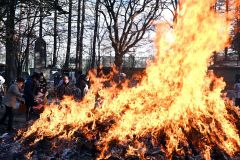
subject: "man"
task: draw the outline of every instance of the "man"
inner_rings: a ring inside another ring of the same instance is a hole
[[[39,85],[37,91],[38,92],[40,92],[44,94],[45,95],[47,91],[47,81],[42,72],[41,74],[40,72],[39,77]]]
[[[24,101],[23,97],[22,99],[23,94],[20,91],[24,84],[24,79],[22,78],[18,78],[9,88],[4,98],[3,99],[3,104],[6,108],[5,114],[3,116],[0,121],[1,124],[4,124],[5,121],[8,116],[8,125],[7,129],[8,131],[12,131],[13,130],[12,126],[13,118],[13,108],[17,108],[17,100],[22,101]]]
[[[62,100],[64,96],[71,96],[73,95],[74,87],[70,82],[69,77],[65,75],[64,77],[63,75],[63,78],[62,83],[58,85],[57,90],[57,97],[61,100]]]
[[[89,81],[86,75],[82,74],[83,75],[80,75],[77,81],[76,86],[80,89],[81,93],[81,98],[83,98],[86,94],[89,88]]]
[[[29,77],[25,83],[24,91],[24,95],[26,108],[26,120],[27,122],[30,118],[30,114],[32,110],[32,108],[35,104],[34,98],[37,93],[38,85],[39,74],[38,73],[34,73],[33,75]]]

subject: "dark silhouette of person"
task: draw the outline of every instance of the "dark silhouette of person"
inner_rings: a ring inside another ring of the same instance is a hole
[[[34,99],[35,95],[37,94],[38,84],[39,74],[35,72],[35,73],[26,80],[24,90],[24,96],[26,108],[26,120],[27,122],[30,118],[30,115],[32,111],[32,108],[35,104],[36,106]]]

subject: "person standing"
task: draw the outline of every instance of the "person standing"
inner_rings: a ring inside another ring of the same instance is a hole
[[[47,102],[48,91],[47,90],[47,81],[44,76],[43,73],[40,73],[39,77],[39,81],[37,89],[37,95],[33,98],[35,98],[35,102],[38,107],[42,108],[43,104],[46,104]],[[35,105],[34,107],[36,107]]]
[[[1,124],[5,124],[5,121],[8,116],[8,122],[7,129],[8,131],[12,131],[13,130],[12,126],[13,120],[13,108],[17,108],[17,101],[24,101],[23,96],[23,95],[20,91],[24,84],[24,80],[23,78],[19,78],[12,84],[11,85],[7,91],[6,95],[4,97],[2,102],[3,104],[6,108],[5,114],[3,116],[0,121]]]
[[[63,75],[63,79],[61,84],[59,84],[59,86],[57,88],[57,97],[60,99],[58,100],[62,100],[64,96],[73,96],[74,88],[74,87],[70,82],[69,77],[65,75],[64,77]]]
[[[83,74],[79,76],[76,84],[77,88],[79,88],[81,92],[82,96],[81,94],[81,99],[87,94],[89,87],[89,80],[88,80],[86,75]]]
[[[32,109],[32,108],[35,104],[34,97],[35,99],[35,95],[37,95],[38,83],[39,75],[38,73],[34,73],[33,75],[29,77],[25,83],[24,92],[24,96],[26,108],[26,120],[27,122],[30,118],[30,116]]]
[[[39,78],[39,83],[38,87],[37,92],[40,92],[44,94],[44,96],[47,92],[47,81],[43,74],[44,73],[40,73]]]

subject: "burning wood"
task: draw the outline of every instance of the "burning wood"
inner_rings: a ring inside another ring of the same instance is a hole
[[[146,74],[136,87],[128,88],[127,80],[121,88],[113,82],[110,87],[104,87],[105,78],[97,78],[91,73],[92,85],[91,89],[81,103],[76,102],[67,96],[60,106],[52,104],[45,109],[38,120],[26,130],[19,131],[16,138],[27,150],[26,155],[33,156],[32,150],[39,150],[61,158],[68,156],[81,157],[83,153],[89,153],[93,159],[172,159],[222,159],[239,158],[240,145],[239,130],[239,109],[227,103],[221,96],[221,92],[224,88],[225,84],[223,80],[207,74],[208,61],[214,51],[218,51],[224,48],[228,39],[229,27],[221,27],[230,25],[225,19],[211,10],[214,1],[185,0],[182,5],[174,29],[169,31],[164,24],[159,24],[156,40],[157,53],[155,61],[150,64],[146,70]],[[96,93],[100,102],[96,107]]]

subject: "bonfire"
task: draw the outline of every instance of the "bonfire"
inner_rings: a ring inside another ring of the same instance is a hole
[[[129,87],[131,80],[126,81],[120,85],[114,82],[110,82],[110,87],[106,87],[105,82],[109,81],[109,77],[96,77],[94,73],[90,71],[91,87],[84,99],[80,102],[76,102],[70,97],[65,97],[60,105],[50,104],[33,124],[27,129],[20,130],[15,138],[24,146],[29,149],[24,153],[31,158],[33,151],[42,145],[50,152],[56,153],[73,146],[80,153],[83,145],[93,152],[93,159],[107,159],[111,158],[120,159],[134,158],[145,159],[177,159],[191,157],[198,159],[211,159],[214,154],[220,154],[226,158],[237,157],[240,152],[239,124],[240,120],[239,108],[235,107],[231,101],[226,98],[222,92],[225,86],[223,79],[215,77],[208,69],[209,63],[213,53],[223,50],[228,42],[230,30],[230,21],[222,15],[217,14],[213,9],[214,1],[186,0],[181,4],[177,19],[172,30],[167,24],[162,23],[158,24],[155,43],[156,51],[154,60],[149,62],[144,74],[136,86]]]

